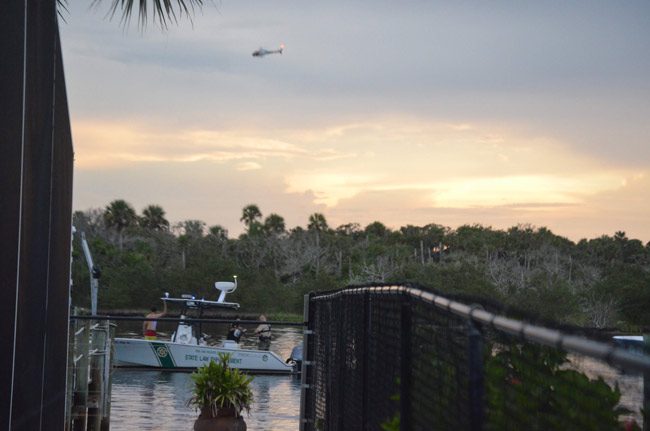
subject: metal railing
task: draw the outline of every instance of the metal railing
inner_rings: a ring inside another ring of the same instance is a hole
[[[110,427],[111,385],[112,343],[114,327],[108,320],[83,319],[78,316],[70,322],[70,338],[68,368],[67,395],[67,413],[65,429],[75,431],[107,431]]]
[[[647,385],[650,374],[650,357],[563,331],[535,325],[484,310],[480,305],[455,301],[413,285],[355,287],[333,292],[308,295],[305,300],[305,319],[308,323],[304,341],[303,386],[301,405],[301,430],[366,430],[524,429],[531,430],[574,429],[618,429],[644,426],[642,406],[649,401],[643,391],[644,375]]]
[[[70,320],[94,320],[117,321],[134,321],[141,322],[148,321],[169,322],[176,323],[180,322],[189,323],[211,323],[230,324],[237,319],[229,318],[207,318],[185,317],[168,317],[150,318],[138,316],[122,316],[100,315],[96,316],[84,315],[74,315],[70,316]],[[283,326],[303,326],[304,322],[257,320],[245,320],[239,319],[238,322],[242,324],[259,324],[263,323],[272,325]]]

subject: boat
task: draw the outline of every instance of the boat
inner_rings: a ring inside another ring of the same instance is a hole
[[[285,362],[279,355],[271,351],[242,348],[236,341],[226,340],[219,345],[208,345],[206,338],[202,332],[200,320],[197,324],[185,315],[192,311],[200,319],[205,309],[239,309],[239,304],[225,301],[226,295],[233,292],[237,287],[236,276],[234,282],[216,282],[214,287],[222,292],[217,300],[196,299],[193,295],[183,295],[179,298],[172,298],[167,294],[161,299],[169,303],[180,304],[183,308],[180,321],[170,340],[153,340],[130,338],[114,338],[115,366],[120,367],[154,368],[176,371],[192,370],[207,364],[212,360],[219,361],[219,354],[230,354],[229,365],[246,372],[272,374],[288,374],[294,372],[294,366]]]
[[[646,352],[648,348],[644,340],[644,335],[620,335],[613,337],[614,343],[619,346],[641,353]]]

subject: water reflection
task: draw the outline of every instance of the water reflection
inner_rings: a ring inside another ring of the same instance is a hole
[[[163,431],[191,430],[198,413],[187,403],[191,396],[192,381],[189,373],[160,371],[156,370],[146,371],[123,369],[115,369],[112,376],[112,392],[111,421],[110,426],[112,431],[150,430]],[[299,430],[300,380],[293,376],[256,375],[252,383],[254,401],[249,416],[245,416],[249,430]],[[293,346],[301,342],[298,328],[277,328],[270,348],[284,358],[288,357]],[[257,339],[243,341],[244,346],[257,348]]]

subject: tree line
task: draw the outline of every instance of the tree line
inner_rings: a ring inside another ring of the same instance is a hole
[[[462,294],[483,298],[564,323],[599,328],[650,326],[650,242],[644,245],[640,240],[628,238],[624,232],[573,242],[542,227],[518,225],[502,231],[478,224],[461,226],[455,229],[433,223],[422,226],[407,225],[393,231],[378,220],[363,227],[357,223],[347,223],[332,229],[322,213],[310,214],[306,227],[287,228],[283,217],[274,213],[264,216],[256,204],[243,207],[241,218],[246,230],[236,238],[229,238],[227,230],[220,225],[208,226],[201,220],[188,220],[170,225],[161,206],[149,205],[139,214],[125,200],[113,200],[105,208],[74,212],[73,223],[77,230],[85,232],[96,264],[101,267],[100,309],[138,309],[157,304],[164,291],[176,296],[185,293],[207,298],[215,298],[214,282],[238,275],[240,287],[231,297],[248,311],[283,312],[301,312],[304,294],[311,291],[328,290],[352,284],[414,282],[447,294]],[[72,305],[88,305],[89,276],[78,239],[74,240]]]

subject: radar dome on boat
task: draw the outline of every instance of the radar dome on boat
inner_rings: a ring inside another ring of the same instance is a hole
[[[224,302],[226,295],[235,291],[237,287],[237,276],[233,276],[235,282],[231,282],[221,281],[215,282],[215,288],[221,291],[220,295],[217,302]]]
[[[215,282],[215,288],[221,291],[226,293],[230,293],[234,291],[236,289],[237,285],[233,282],[229,282],[219,281],[220,282]]]

